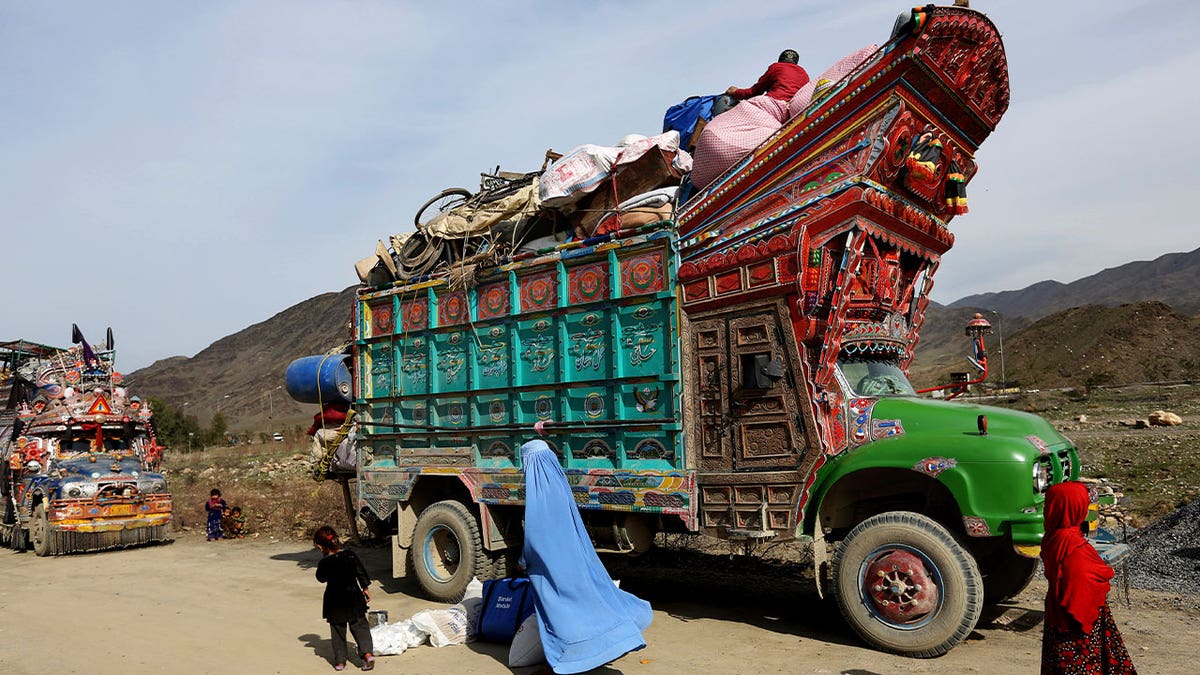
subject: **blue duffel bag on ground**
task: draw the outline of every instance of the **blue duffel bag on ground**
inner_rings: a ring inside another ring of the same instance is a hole
[[[476,622],[476,639],[484,641],[502,643],[511,643],[519,627],[526,618],[534,612],[534,590],[528,578],[506,578],[483,581],[482,603]]]

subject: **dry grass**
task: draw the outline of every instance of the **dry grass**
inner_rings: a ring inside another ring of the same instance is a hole
[[[206,515],[203,506],[213,488],[221,490],[222,496],[230,506],[240,506],[247,519],[247,536],[263,536],[306,538],[319,526],[329,524],[342,533],[349,533],[349,524],[343,501],[341,485],[332,481],[316,482],[309,477],[307,455],[290,446],[279,444],[207,449],[196,453],[168,455],[164,460],[164,470],[173,496],[176,528],[201,530],[205,527]]]

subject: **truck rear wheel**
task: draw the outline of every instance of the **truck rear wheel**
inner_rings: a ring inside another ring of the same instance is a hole
[[[413,569],[424,592],[432,599],[445,602],[456,602],[461,600],[471,579],[483,573],[487,567],[487,559],[481,543],[478,526],[474,517],[464,504],[451,500],[445,500],[430,505],[419,516],[414,528],[411,552]]]
[[[964,639],[977,624],[983,604],[983,583],[974,559],[943,526],[921,514],[900,511],[881,514],[868,519],[854,528],[844,540],[834,560],[833,572],[836,600],[846,621],[867,643],[881,650],[913,657],[926,658],[940,656]]]
[[[58,555],[57,536],[51,529],[43,504],[38,504],[34,509],[29,529],[29,538],[36,555],[41,557]]]

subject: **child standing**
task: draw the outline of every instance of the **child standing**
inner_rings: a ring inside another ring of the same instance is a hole
[[[374,667],[373,644],[365,613],[369,599],[368,587],[370,580],[360,559],[351,551],[342,549],[340,541],[334,529],[329,526],[322,526],[313,534],[313,544],[324,554],[316,570],[316,579],[326,584],[323,599],[323,617],[330,623],[332,639],[334,670],[344,670],[347,658],[346,630],[349,626],[362,660],[362,670],[370,670]]]
[[[227,506],[226,502],[222,499],[220,490],[214,488],[211,490],[209,499],[205,504],[205,509],[207,513],[207,540],[210,541],[222,539],[222,515]]]
[[[1115,572],[1100,556],[1083,534],[1088,513],[1090,498],[1086,484],[1071,481],[1052,485],[1046,493],[1044,512],[1045,536],[1040,550],[1048,586],[1045,608],[1041,673],[1137,674],[1106,600]]]

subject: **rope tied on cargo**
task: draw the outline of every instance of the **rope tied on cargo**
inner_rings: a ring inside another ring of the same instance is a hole
[[[318,482],[324,480],[328,474],[337,449],[349,434],[354,422],[355,412],[352,407],[348,407],[345,417],[332,438],[327,438],[324,432],[328,429],[324,413],[325,405],[321,383],[321,375],[324,370],[326,362],[331,358],[344,356],[349,345],[345,343],[325,353],[315,370],[317,401],[320,410],[318,414],[320,424],[314,436],[321,449],[321,454],[314,466],[313,477]]]

